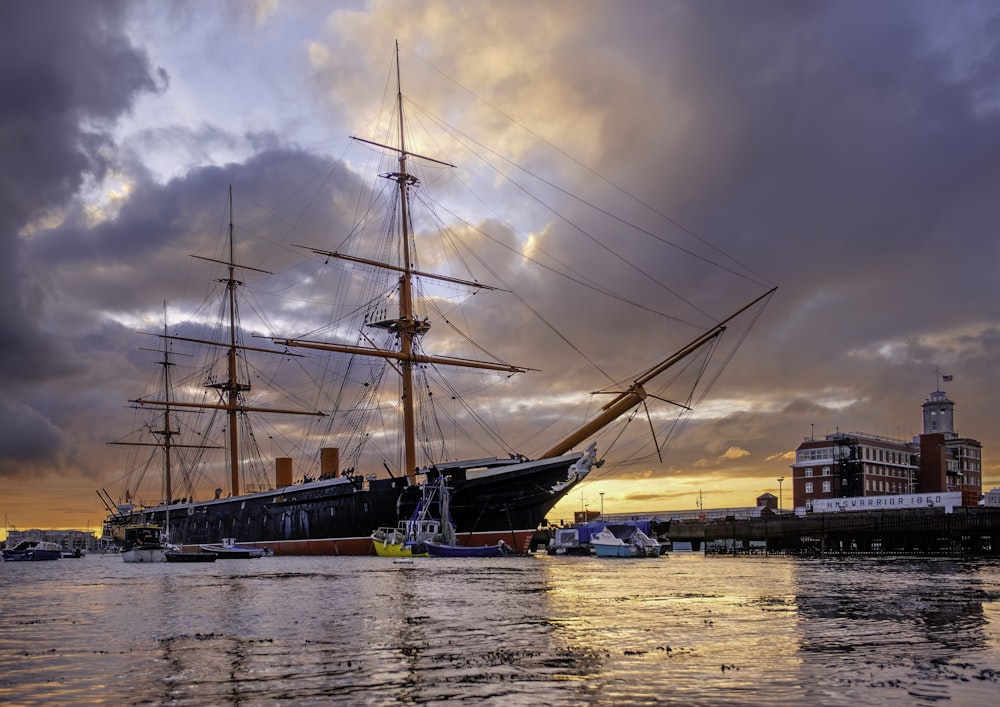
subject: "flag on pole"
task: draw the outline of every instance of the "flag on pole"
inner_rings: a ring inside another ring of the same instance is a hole
[[[945,382],[949,382],[953,380],[953,375],[942,375],[942,381]]]

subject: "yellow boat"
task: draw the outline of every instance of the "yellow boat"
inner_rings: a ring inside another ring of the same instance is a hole
[[[442,538],[442,521],[432,516],[430,512],[433,505],[437,504],[440,512],[441,501],[435,499],[439,490],[436,486],[427,484],[424,488],[422,497],[412,517],[406,521],[400,521],[397,527],[378,527],[371,536],[376,555],[382,557],[405,558],[427,556],[425,541]],[[447,508],[446,490],[441,490]],[[443,487],[443,478],[440,485]]]
[[[428,554],[422,542],[406,540],[405,524],[401,523],[399,528],[378,528],[372,535],[372,540],[376,555],[382,557],[405,558],[423,556]]]

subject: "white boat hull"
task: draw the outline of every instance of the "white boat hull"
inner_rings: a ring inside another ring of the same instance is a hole
[[[122,554],[123,561],[129,563],[140,563],[165,562],[167,549],[163,547],[153,548],[136,547],[125,551]]]

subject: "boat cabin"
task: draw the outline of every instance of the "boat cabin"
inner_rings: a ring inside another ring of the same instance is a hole
[[[127,550],[133,547],[137,547],[155,545],[160,545],[160,536],[161,530],[160,526],[149,524],[127,526],[124,530],[123,549]]]

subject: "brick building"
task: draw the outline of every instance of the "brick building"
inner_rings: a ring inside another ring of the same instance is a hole
[[[923,404],[923,432],[909,441],[863,432],[829,434],[822,439],[808,438],[797,448],[795,461],[792,465],[793,506],[810,508],[815,499],[958,491],[962,493],[963,505],[977,505],[982,497],[982,444],[976,440],[959,436],[954,427],[954,404],[943,391],[935,390]]]

